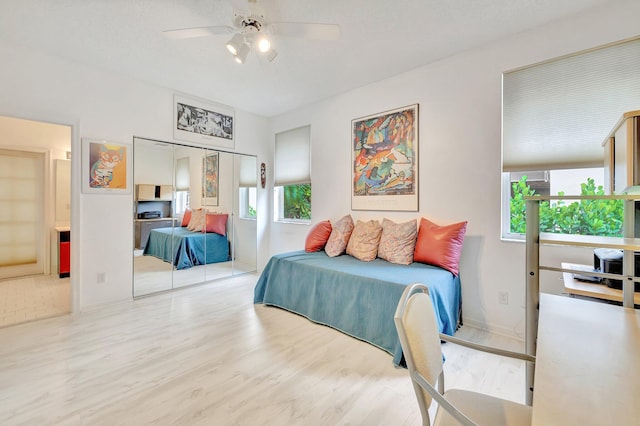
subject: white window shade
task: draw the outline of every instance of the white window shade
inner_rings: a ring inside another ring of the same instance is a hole
[[[539,170],[590,167],[602,167],[604,163],[604,152],[602,144],[624,112],[640,109],[640,39],[605,47],[554,60],[504,74],[503,79],[503,171]]]
[[[44,154],[28,152],[5,150],[0,150],[0,279],[36,274],[44,272],[42,260],[43,250],[42,232],[44,193]]]
[[[176,160],[175,179],[176,191],[188,191],[190,187],[190,166],[188,157],[184,157]]]
[[[276,134],[275,143],[274,186],[280,186],[310,183],[310,126],[303,127]]]
[[[239,185],[241,187],[256,187],[257,183],[256,158],[251,156],[240,156],[240,162]]]

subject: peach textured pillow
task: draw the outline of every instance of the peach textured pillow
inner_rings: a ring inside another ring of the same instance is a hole
[[[186,209],[184,214],[183,215],[181,226],[183,227],[187,227],[191,219],[191,217],[192,213],[190,209]]]
[[[348,242],[346,253],[362,261],[372,261],[377,257],[378,249],[378,245],[381,237],[382,227],[377,220],[372,220],[365,222],[358,220],[353,230]]]
[[[326,220],[318,223],[312,227],[307,236],[305,242],[305,252],[316,252],[322,250],[325,246],[327,242],[332,231],[332,227],[330,221]]]
[[[216,233],[225,236],[226,234],[226,227],[228,216],[228,214],[213,214],[207,213],[205,219],[205,223],[202,232]]]
[[[459,273],[459,262],[467,223],[466,221],[444,226],[440,226],[422,217],[420,224],[414,255],[414,261],[424,263],[435,265],[447,270],[457,276]]]
[[[205,219],[205,211],[201,208],[192,210],[191,219],[187,228],[188,230],[196,232],[200,232],[203,230]]]
[[[353,221],[350,215],[346,215],[332,225],[332,231],[325,247],[325,251],[328,256],[333,257],[343,254],[345,251],[350,237],[354,227]]]
[[[396,223],[388,219],[384,218],[382,224],[382,232],[378,249],[378,257],[386,260],[391,263],[407,265],[413,263],[417,234],[417,220],[415,219],[402,223]]]

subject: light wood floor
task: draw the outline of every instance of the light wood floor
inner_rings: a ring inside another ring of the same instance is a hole
[[[391,355],[375,347],[286,311],[251,303],[257,275],[251,274],[81,313],[0,329],[0,425],[146,425],[420,425],[420,414],[406,370],[393,366]],[[522,402],[524,398],[524,365],[518,362],[480,354],[445,344],[447,386],[470,388]],[[521,349],[522,344],[464,326],[459,335],[510,349]]]
[[[142,251],[136,251],[134,258],[134,286],[133,293],[136,297],[187,286],[199,284],[203,282],[217,280],[223,278],[255,271],[255,265],[247,265],[237,261],[222,262],[195,266],[180,270],[173,270],[171,264],[149,255],[142,255]]]

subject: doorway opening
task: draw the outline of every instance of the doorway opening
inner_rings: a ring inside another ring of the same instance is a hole
[[[68,258],[68,246],[60,251],[60,233],[70,229],[71,204],[71,126],[62,125],[0,116],[0,290],[0,327],[65,314],[71,312],[71,285],[69,275],[60,272]]]

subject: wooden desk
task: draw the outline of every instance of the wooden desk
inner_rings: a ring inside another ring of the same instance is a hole
[[[547,294],[541,294],[533,402],[533,425],[637,425],[640,418],[640,312],[629,308]]]

